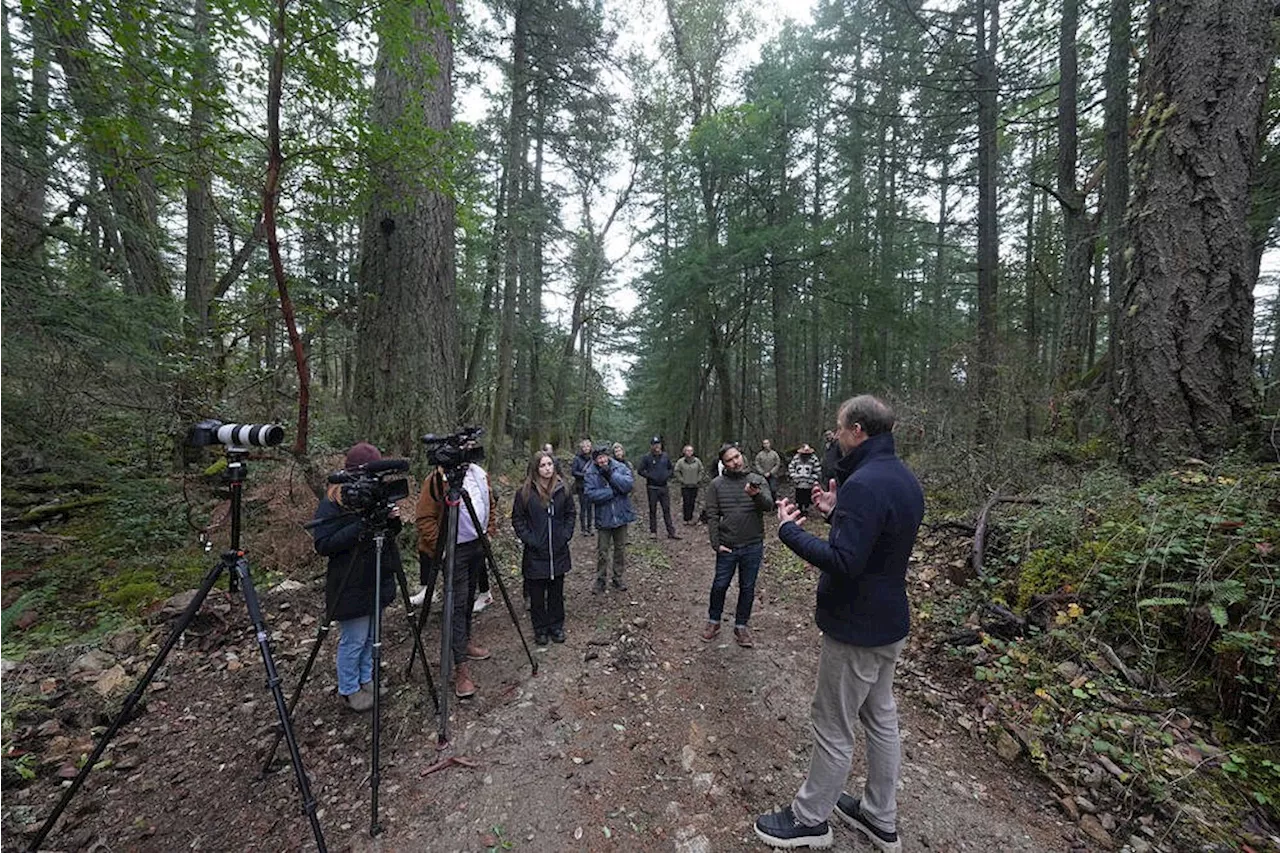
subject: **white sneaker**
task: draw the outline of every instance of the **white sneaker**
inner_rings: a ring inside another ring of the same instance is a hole
[[[486,592],[477,598],[473,606],[473,613],[480,613],[490,605],[492,604],[494,600],[491,592]]]
[[[427,587],[423,586],[418,592],[410,597],[409,601],[412,606],[417,607],[421,606],[425,602],[426,596],[426,591]]]

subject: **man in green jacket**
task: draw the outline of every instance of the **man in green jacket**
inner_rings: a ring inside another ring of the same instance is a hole
[[[685,445],[680,456],[674,464],[674,475],[681,488],[683,517],[684,523],[688,525],[693,524],[694,512],[696,505],[697,495],[705,473],[704,465],[694,454],[694,448],[690,445]]]
[[[755,471],[766,479],[771,495],[777,496],[777,479],[782,467],[781,458],[777,451],[772,448],[771,440],[766,438],[762,442],[762,448],[756,455],[754,461]]]
[[[748,625],[754,601],[755,584],[763,556],[763,513],[774,510],[774,499],[766,481],[759,473],[747,471],[744,456],[735,444],[725,444],[719,452],[725,472],[710,483],[706,498],[710,543],[716,556],[716,567],[711,591],[707,623],[702,634],[703,641],[713,641],[720,630],[720,621],[728,588],[736,571],[738,575],[738,599],[736,605],[734,635],[739,646],[750,649],[754,644]]]

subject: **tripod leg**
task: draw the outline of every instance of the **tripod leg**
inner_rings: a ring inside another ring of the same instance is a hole
[[[381,708],[381,670],[382,568],[382,555],[386,532],[380,528],[375,535],[375,566],[373,596],[372,629],[373,650],[372,655],[373,710],[371,780],[371,818],[369,834],[375,838],[382,830],[379,822],[380,760]]]
[[[409,669],[411,673],[412,664],[416,656],[421,655],[429,694],[436,705],[438,711],[438,698],[432,676],[427,661],[426,653],[421,644],[420,630],[421,622],[415,619],[410,601],[406,577],[402,567],[398,567],[395,573],[397,582],[403,599],[413,640],[414,649],[411,653]],[[422,606],[424,614],[429,607],[429,597],[432,591],[428,589]]]
[[[479,522],[478,516],[471,501],[469,494],[464,491],[462,497],[474,525],[479,534],[478,538],[481,543],[487,568],[500,591],[513,625],[520,639],[530,663],[532,674],[536,675],[538,671],[538,663],[534,657],[521,628],[520,621],[505,584],[499,570],[488,538]]]
[[[412,669],[419,651],[421,633],[426,623],[435,589],[435,585],[439,574],[438,562],[431,561],[426,575],[423,606],[414,620],[414,633],[419,639],[412,648],[410,658],[406,667],[406,678],[411,677]],[[422,655],[424,668],[428,673],[428,680],[430,680],[425,651]],[[406,601],[406,610],[410,607]]]
[[[287,744],[304,808],[312,828],[320,853],[326,853],[327,849],[317,815],[316,802],[312,794],[281,686],[281,682],[271,653],[269,636],[249,569],[248,561],[241,555],[235,555],[234,571],[240,582],[246,607],[253,625],[267,676],[267,684],[273,696],[280,721],[284,738]]]
[[[169,634],[156,657],[143,676],[125,700],[121,710],[113,720],[69,787],[64,792],[53,811],[39,829],[29,848],[32,853],[40,848],[44,840],[102,755],[106,747],[129,716],[171,651],[198,612],[221,573],[230,566],[237,555],[233,552],[227,552],[206,574],[196,594]]]
[[[440,651],[441,655],[441,679],[438,708],[439,722],[437,749],[444,749],[448,744],[448,693],[453,680],[452,675],[454,671],[452,641],[454,597],[458,594],[454,582],[456,559],[459,502],[458,491],[451,487],[445,502],[445,531],[444,588]]]
[[[326,621],[319,627],[313,646],[293,694],[288,704],[288,713],[291,718],[325,639],[331,630],[332,622]],[[272,743],[267,753],[261,772],[264,777],[269,773],[280,742],[284,736],[283,729],[277,729]]]
[[[303,671],[288,705],[288,713],[291,718],[325,639],[332,628],[332,613],[327,606],[314,643]],[[268,751],[262,770],[263,777],[269,772],[280,742],[284,735],[282,729],[277,729],[274,739]],[[350,581],[355,565],[353,553],[340,580],[334,599],[340,600]],[[229,577],[235,578],[234,571]]]

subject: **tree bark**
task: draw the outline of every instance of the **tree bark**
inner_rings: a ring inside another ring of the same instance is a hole
[[[1077,39],[1079,0],[1063,0],[1059,37],[1059,50],[1057,194],[1063,217],[1063,268],[1061,284],[1063,292],[1062,341],[1056,372],[1056,386],[1060,393],[1074,388],[1083,370],[1089,319],[1089,278],[1091,258],[1089,230],[1084,208],[1085,196],[1077,186],[1076,175],[1078,152],[1078,78]],[[1074,438],[1077,419],[1072,412],[1063,411],[1062,425]]]
[[[186,198],[186,255],[184,302],[189,344],[195,347],[203,346],[209,334],[213,293],[216,286],[216,249],[211,167],[209,163],[208,146],[212,117],[207,92],[215,72],[214,60],[209,42],[209,15],[208,0],[192,0],[191,16],[192,26],[191,48],[192,52],[191,100],[188,136],[191,155],[187,175]]]
[[[1250,187],[1257,161],[1267,79],[1275,53],[1274,29],[1278,7],[1270,0],[1177,0],[1152,5],[1147,66],[1140,87],[1146,118],[1135,143],[1135,187],[1128,226],[1134,254],[1122,302],[1120,410],[1123,461],[1134,473],[1147,473],[1190,455],[1211,459],[1226,450],[1256,424],[1252,369],[1252,292],[1256,279],[1249,222]]]
[[[1118,388],[1115,378],[1118,363],[1119,323],[1119,308],[1126,271],[1127,236],[1125,218],[1129,197],[1129,94],[1130,12],[1131,0],[1110,0],[1109,38],[1106,65],[1106,90],[1104,102],[1104,153],[1106,165],[1103,206],[1106,225],[1108,297],[1109,312],[1108,339],[1110,398],[1114,399]]]
[[[514,28],[511,70],[511,102],[507,133],[507,212],[504,230],[504,261],[501,319],[497,356],[497,376],[490,433],[494,444],[505,441],[515,358],[517,288],[519,280],[519,242],[523,235],[524,202],[522,196],[526,166],[529,61],[528,52],[529,3],[525,0],[514,2]]]
[[[997,97],[998,77],[995,60],[998,43],[998,0],[976,0],[977,101],[978,105],[978,204],[977,217],[978,239],[977,276],[977,345],[973,368],[975,401],[978,408],[974,435],[978,444],[994,439],[996,396],[998,267],[997,148]]]
[[[263,217],[271,266],[278,293],[279,303],[290,341],[298,380],[298,405],[293,454],[300,459],[306,455],[308,443],[310,375],[306,357],[298,331],[279,244],[276,217],[284,159],[281,146],[280,113],[283,92],[284,60],[287,49],[286,32],[288,0],[277,0],[273,30],[274,47],[269,74],[268,97],[268,157],[263,196]],[[267,312],[266,321],[270,329],[272,315]],[[269,346],[268,351],[274,353],[274,346]]]
[[[416,6],[409,10],[408,33],[392,31],[397,21],[394,6],[384,10],[371,115],[373,126],[388,134],[427,134],[441,149],[440,157],[429,162],[403,162],[401,158],[385,158],[374,164],[371,200],[363,223],[360,269],[361,300],[357,352],[355,409],[361,437],[379,444],[385,452],[408,455],[419,450],[422,433],[455,429],[458,359],[455,250],[456,211],[453,196],[439,189],[439,174],[452,125],[453,48],[449,30],[458,12],[455,0],[442,0],[441,5]]]

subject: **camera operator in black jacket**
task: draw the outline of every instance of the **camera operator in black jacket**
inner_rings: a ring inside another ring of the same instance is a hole
[[[376,551],[371,517],[342,506],[342,485],[330,485],[313,516],[318,523],[312,530],[316,552],[329,558],[326,579],[326,619],[340,621],[340,632],[336,661],[339,693],[353,711],[366,712],[373,708],[372,636]],[[402,527],[398,507],[393,505],[384,510],[387,514],[386,536],[383,547],[381,585],[378,604],[383,609],[395,599],[395,575],[400,570],[401,560],[395,537]],[[359,442],[347,452],[344,464],[346,471],[356,471],[366,464],[381,459],[381,454],[371,443]]]

